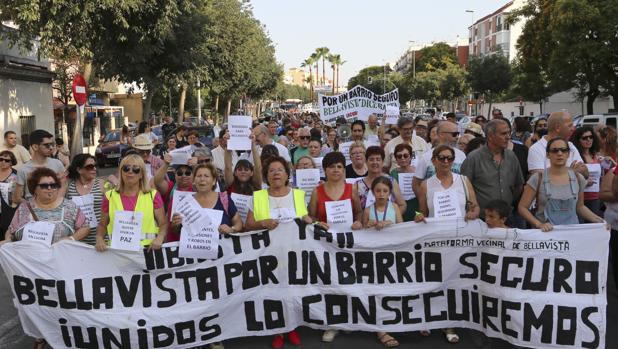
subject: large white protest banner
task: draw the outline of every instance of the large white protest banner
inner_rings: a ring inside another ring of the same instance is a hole
[[[318,94],[318,99],[320,111],[320,117],[324,123],[331,123],[335,122],[337,118],[342,117],[346,119],[358,119],[366,121],[369,116],[374,113],[379,114],[384,114],[387,106],[400,106],[398,88],[382,95],[375,94],[371,91],[363,86],[358,85],[353,88],[341,94],[330,96]]]
[[[449,219],[425,224],[407,223],[394,225],[379,232],[370,230],[328,233],[298,221],[281,224],[276,229],[238,236],[220,236],[217,261],[179,258],[177,243],[164,246],[161,250],[134,252],[111,250],[101,253],[80,242],[65,241],[48,246],[26,241],[6,244],[0,248],[0,261],[12,290],[25,333],[36,338],[45,337],[54,348],[100,347],[149,348],[187,348],[236,337],[284,333],[299,326],[375,332],[381,330],[396,332],[456,327],[472,328],[521,346],[543,348],[604,348],[606,328],[606,284],[609,234],[602,223],[555,227],[553,231],[488,229],[483,222]]]

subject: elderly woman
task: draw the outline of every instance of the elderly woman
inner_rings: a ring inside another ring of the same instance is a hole
[[[336,128],[329,127],[328,129],[327,127],[327,134],[326,141],[323,146],[322,151],[325,154],[330,153],[328,152],[338,151],[338,148],[339,144],[337,138],[337,133]]]
[[[465,176],[454,173],[450,170],[455,159],[455,153],[454,149],[447,145],[440,145],[433,150],[432,157],[432,162],[436,170],[436,174],[421,183],[418,197],[420,212],[416,214],[415,221],[419,222],[424,220],[425,217],[462,217],[468,220],[478,218],[480,210],[472,185]],[[451,327],[443,331],[448,342],[453,343],[459,342],[459,337]],[[445,198],[449,202],[447,207],[436,207],[435,202],[436,195],[440,195]],[[428,335],[426,331],[422,331],[422,335]]]
[[[359,178],[367,176],[367,166],[365,156],[365,148],[362,142],[355,142],[350,146],[349,150],[349,154],[351,163],[345,167],[345,178],[350,179]]]
[[[589,208],[584,205],[584,191],[587,183],[585,178],[566,166],[570,151],[567,141],[559,137],[551,140],[547,143],[546,150],[547,156],[550,162],[550,167],[541,172],[533,174],[528,181],[518,205],[518,212],[531,226],[546,232],[551,231],[554,225],[575,224],[579,223],[578,215],[586,221],[596,223],[604,222],[602,218],[593,213]],[[536,198],[536,211],[534,215],[528,208]]]
[[[397,145],[394,150],[394,156],[396,161],[397,167],[390,171],[390,175],[392,178],[397,179],[400,185],[400,190],[402,190],[402,195],[406,201],[406,208],[402,215],[404,221],[414,221],[415,212],[419,209],[418,200],[412,190],[412,174],[416,171],[415,166],[412,165],[412,155],[414,154],[410,145],[401,143]],[[403,183],[402,178],[410,182]],[[407,191],[403,189],[408,189]]]
[[[108,246],[104,239],[108,234],[110,241],[118,211],[129,211],[142,213],[140,246],[148,246],[152,249],[160,249],[166,237],[168,222],[165,214],[163,201],[161,196],[156,190],[151,189],[146,178],[144,161],[140,156],[132,154],[122,159],[120,166],[121,174],[118,188],[106,192],[103,200],[101,218],[97,227],[96,249],[101,252],[106,250]]]
[[[69,179],[67,187],[66,198],[73,201],[82,211],[87,219],[90,232],[82,241],[93,246],[96,244],[96,228],[101,215],[101,206],[105,192],[103,180],[97,178],[97,170],[95,157],[89,154],[79,154],[75,156],[68,169],[68,177]]]
[[[229,199],[226,192],[218,193],[214,191],[217,183],[216,175],[217,171],[213,164],[200,164],[193,171],[193,178],[192,180],[196,190],[195,199],[200,205],[200,207],[223,211],[222,219],[218,228],[219,233],[224,234],[233,233],[242,231],[243,227],[242,221],[235,205],[233,201]],[[174,213],[171,223],[172,229],[179,234],[180,234],[183,217],[178,213]]]
[[[56,173],[48,168],[41,167],[34,170],[30,175],[27,181],[29,192],[33,194],[32,199],[21,202],[5,235],[5,240],[0,242],[0,246],[5,243],[17,240],[21,240],[28,231],[36,223],[41,222],[50,223],[51,244],[63,240],[81,240],[88,235],[89,231],[88,225],[85,217],[81,210],[70,200],[66,199],[59,194],[61,182]],[[39,338],[34,341],[34,348],[43,348],[47,345],[45,339]]]
[[[275,156],[268,158],[264,164],[263,175],[269,188],[260,190],[253,193],[253,206],[248,213],[246,224],[246,230],[275,229],[281,223],[290,222],[296,218],[299,218],[310,224],[312,221],[308,214],[305,202],[305,191],[298,189],[293,189],[289,187],[290,169],[285,159],[279,156]],[[274,337],[271,344],[273,348],[278,349],[282,348],[284,344],[284,336],[280,334]],[[292,345],[301,345],[300,337],[296,331],[292,330],[288,335],[288,339]]]
[[[0,153],[0,202],[2,214],[0,216],[0,236],[4,236],[5,233],[14,215],[16,209],[13,207],[11,198],[13,193],[17,176],[17,171],[12,167],[17,164],[17,160],[14,154],[10,150],[5,150]]]
[[[36,221],[53,223],[53,227],[51,243],[55,243],[63,239],[77,240],[81,240],[88,235],[89,231],[85,216],[79,208],[71,201],[59,195],[59,190],[61,187],[61,182],[56,173],[52,170],[48,168],[37,168],[30,175],[27,183],[29,191],[34,194],[31,199],[23,202],[19,206],[5,235],[5,242],[16,240],[22,240],[24,229],[28,228],[30,223]]]
[[[170,180],[166,174],[168,173],[172,159],[169,154],[165,154],[163,158],[164,160],[164,165],[157,170],[154,177],[154,184],[158,192],[161,196],[165,204],[168,222],[171,219],[174,196],[175,191],[188,192],[193,192],[194,190],[192,178],[193,170],[191,166],[187,164],[180,164],[171,166],[174,170],[174,181]],[[168,242],[179,241],[179,236],[176,231],[173,230],[171,226],[168,226],[168,231],[166,237]]]
[[[370,146],[365,153],[368,169],[368,175],[357,182],[357,190],[362,210],[371,205],[375,200],[371,191],[371,186],[374,179],[380,176],[385,176],[390,177],[382,172],[384,164],[385,154],[384,150],[378,146]],[[393,187],[391,198],[390,200],[398,205],[402,213],[406,210],[406,203],[401,193],[400,188],[396,179],[392,179]]]

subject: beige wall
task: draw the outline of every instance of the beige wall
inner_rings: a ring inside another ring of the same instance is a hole
[[[35,115],[35,129],[44,129],[53,134],[54,132],[54,122],[52,100],[52,87],[50,83],[42,83],[0,78],[0,129],[3,133],[9,130],[15,131],[21,141],[21,129],[20,116]]]
[[[143,93],[135,93],[133,94],[114,94],[111,100],[111,105],[124,107],[124,116],[127,117],[129,122],[139,122],[143,120],[143,105],[142,101]]]

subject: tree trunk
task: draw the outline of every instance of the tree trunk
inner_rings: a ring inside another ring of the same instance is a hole
[[[598,89],[599,88],[593,88],[586,92],[587,100],[586,102],[587,114],[593,114],[593,110],[594,102],[600,93]]]
[[[184,82],[181,86],[181,91],[179,99],[178,114],[178,119],[179,123],[185,122],[184,121],[184,114],[186,95],[187,90],[187,86]]]
[[[92,74],[92,64],[91,62],[87,62],[84,66],[84,69],[83,76],[86,82],[89,82],[90,79]]]
[[[232,98],[230,97],[228,97],[227,102],[225,115],[226,121],[229,116],[231,112]]]
[[[336,69],[336,93],[338,93],[338,89],[339,77],[339,67],[337,64]]]
[[[322,83],[323,87],[325,84],[325,59],[323,55],[322,57],[322,68],[323,68]]]
[[[335,93],[335,88],[336,74],[336,70],[335,65],[332,65],[333,73],[333,80],[332,85],[333,83],[332,90],[333,96]]]
[[[614,112],[618,111],[618,89],[614,89],[616,90],[611,91],[611,95],[613,100],[613,110]]]
[[[543,99],[540,99],[539,102],[539,114],[543,114]]]
[[[492,98],[491,94],[488,93],[487,96],[489,98],[487,98],[489,102],[488,107],[488,113],[487,120],[490,120],[492,115],[492,111],[491,106],[492,108]]]
[[[218,114],[219,106],[219,96],[217,93],[215,100],[214,112],[217,114]]]
[[[146,98],[143,109],[143,120],[147,120],[151,110],[152,102],[155,92],[156,94],[156,89],[149,86],[148,86]]]
[[[320,85],[319,67],[319,60],[320,59],[316,60],[316,84],[319,85]]]

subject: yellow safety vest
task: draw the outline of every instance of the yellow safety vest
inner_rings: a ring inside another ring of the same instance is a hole
[[[159,227],[157,226],[154,214],[154,198],[157,192],[156,190],[152,190],[148,193],[139,192],[137,202],[134,211],[143,213],[141,246],[149,246],[159,233]],[[119,193],[115,190],[111,190],[104,193],[109,202],[109,222],[107,226],[107,233],[109,236],[109,241],[111,244],[111,237],[113,230],[113,224],[116,211],[124,211],[122,201]]]
[[[269,203],[269,197],[267,189],[262,189],[253,193],[253,212],[255,221],[263,221],[261,220],[271,219]],[[296,217],[300,218],[308,214],[308,212],[305,203],[305,191],[298,189],[293,189],[293,194],[295,210]]]

